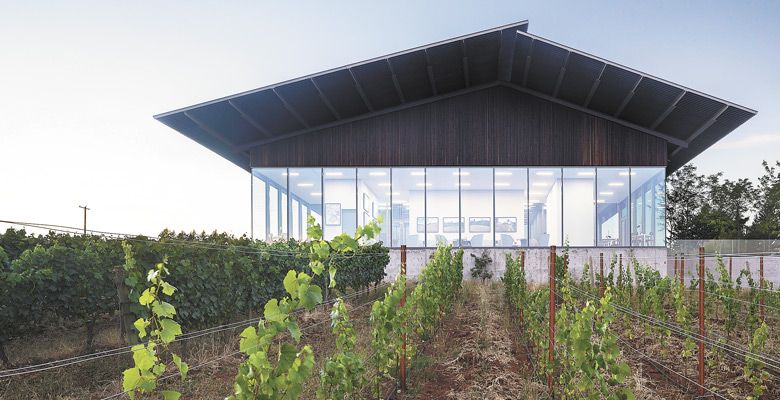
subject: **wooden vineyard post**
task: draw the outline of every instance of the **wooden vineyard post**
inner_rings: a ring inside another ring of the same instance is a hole
[[[555,272],[556,250],[556,246],[550,246],[549,271],[549,333],[548,356],[548,360],[551,370],[553,370],[555,334],[555,297],[556,281]],[[555,398],[553,387],[553,379],[552,372],[547,374],[548,388],[551,398]]]
[[[765,316],[764,293],[764,260],[763,256],[760,256],[759,261],[759,285],[761,292],[759,295],[759,313],[760,319],[763,323],[765,320]]]
[[[605,289],[604,274],[604,258],[603,251],[600,255],[599,261],[600,267],[600,276],[599,293],[599,297],[603,297]]]
[[[401,389],[404,393],[406,390],[406,339],[407,339],[405,331],[402,334],[402,345],[400,363],[400,373]],[[406,245],[401,245],[400,254],[401,260],[400,273],[405,279],[407,274],[407,252]],[[400,303],[400,307],[403,308],[406,303],[406,283],[404,280],[404,286]]]
[[[674,260],[674,275],[676,279],[678,276],[678,270],[679,266],[678,259],[677,255],[675,255]]]
[[[730,279],[733,279],[732,269],[732,265],[733,257],[730,256],[729,259],[729,275]]]
[[[525,269],[524,267],[525,261],[525,251],[521,249],[520,258],[520,269],[523,274],[523,279],[525,279],[524,273]],[[521,303],[519,313],[521,327],[524,323],[523,305]]]
[[[685,257],[681,255],[680,266],[680,282],[682,287],[685,288]]]
[[[703,396],[705,393],[705,374],[704,339],[705,335],[704,312],[704,274],[704,247],[699,247],[699,280],[698,284],[699,300],[699,332],[698,355],[698,373],[699,395]]]

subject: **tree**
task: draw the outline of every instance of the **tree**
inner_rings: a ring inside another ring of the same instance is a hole
[[[757,239],[780,239],[780,161],[777,161],[774,166],[770,166],[767,161],[763,161],[764,175],[759,178],[759,182],[756,199],[756,214],[753,222],[749,230],[749,237]]]

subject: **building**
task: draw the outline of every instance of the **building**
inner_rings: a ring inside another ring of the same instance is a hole
[[[415,48],[157,115],[155,118],[248,171],[252,177],[252,236],[269,240],[284,238],[306,239],[306,216],[311,215],[323,225],[326,238],[350,231],[376,217],[383,216],[382,241],[393,247],[430,248],[441,242],[468,248],[513,249],[565,245],[584,249],[587,257],[606,248],[665,257],[664,178],[756,114],[753,110],[583,52],[527,32],[528,22],[524,21]]]

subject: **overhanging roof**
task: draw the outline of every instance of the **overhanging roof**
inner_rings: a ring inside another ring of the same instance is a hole
[[[668,172],[677,169],[755,115],[756,111],[577,50],[527,32],[528,22],[522,21],[341,67],[157,115],[156,119],[216,152],[244,169],[249,169],[249,150],[253,147],[334,126],[494,86],[505,86],[609,120],[664,139],[668,142],[669,155]]]

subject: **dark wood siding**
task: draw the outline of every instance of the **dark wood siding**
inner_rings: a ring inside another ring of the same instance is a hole
[[[566,166],[666,166],[666,144],[664,140],[601,118],[594,116],[505,87],[494,87],[488,89],[318,131],[257,147],[251,151],[251,162],[253,167],[316,166],[532,166],[543,165]]]

